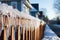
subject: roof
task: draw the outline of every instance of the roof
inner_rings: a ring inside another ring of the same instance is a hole
[[[36,2],[36,4],[30,4],[37,10],[39,10],[39,6]]]
[[[29,1],[25,0],[23,3],[28,7],[31,8],[33,8]]]

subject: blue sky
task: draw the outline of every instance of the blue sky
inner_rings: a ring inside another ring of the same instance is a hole
[[[39,9],[40,11],[42,7],[43,8],[47,10],[46,13],[46,14],[50,20],[51,19],[52,19],[56,17],[56,15],[54,11],[53,6],[54,0],[30,0],[30,3],[38,3],[39,5]]]

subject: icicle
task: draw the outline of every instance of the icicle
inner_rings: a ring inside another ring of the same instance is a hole
[[[2,19],[2,14],[0,10],[0,34],[1,36],[2,29],[1,25],[2,27],[2,21],[1,23]]]

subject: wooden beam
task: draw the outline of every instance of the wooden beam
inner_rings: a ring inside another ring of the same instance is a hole
[[[28,40],[28,30],[26,28],[26,40]]]
[[[41,40],[41,24],[39,27],[39,36],[40,34],[39,38],[40,37],[39,39]]]
[[[32,27],[31,29],[31,40],[32,40]]]
[[[28,29],[26,28],[27,26],[26,27],[23,25],[28,24],[28,20],[26,19],[21,19],[22,26],[23,30],[23,40],[26,40],[24,39],[28,40]]]
[[[17,16],[15,22],[16,20],[16,23],[17,27],[16,25],[17,28],[15,40],[20,40],[21,36],[20,38],[20,23],[21,19]]]
[[[7,15],[4,15],[3,18],[4,30],[4,38],[2,39],[6,40],[6,31],[8,20]]]
[[[2,15],[0,15],[0,31],[2,28]],[[0,34],[1,36],[1,32]]]
[[[23,26],[23,40],[25,40],[25,31]]]
[[[18,16],[18,40],[20,40],[20,18]]]
[[[14,25],[12,25],[11,30],[11,40],[14,40]]]
[[[36,40],[36,26],[35,28],[35,40]]]
[[[10,21],[11,17],[10,19],[10,13],[8,13],[8,29],[9,33],[8,36],[9,34],[8,39],[9,40],[9,35],[11,38],[11,30]]]
[[[20,26],[18,26],[18,40],[20,40]]]
[[[4,26],[4,38],[2,39],[6,40],[6,26]]]
[[[29,25],[29,40],[31,40],[31,30]]]
[[[12,17],[10,23],[11,21],[12,26],[11,24],[11,40],[14,40],[14,20],[16,20]]]

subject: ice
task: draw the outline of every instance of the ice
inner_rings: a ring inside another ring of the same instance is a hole
[[[34,20],[32,19],[36,20],[40,20],[30,15],[23,12],[21,12],[17,9],[15,7],[15,9],[11,6],[8,5],[4,3],[3,3],[1,4],[0,5],[0,10],[3,14],[7,15],[6,14],[10,13],[11,15],[16,14],[13,16],[17,16],[17,15],[24,18]]]
[[[10,14],[10,17],[13,18],[18,16],[18,17],[30,20],[29,25],[32,25],[32,28],[36,27],[37,29],[40,25],[40,22],[43,26],[45,23],[45,22],[39,19],[32,16],[28,14],[23,12],[24,11],[19,11],[18,9],[14,8],[12,8],[14,7],[4,3],[1,3],[0,6],[0,11],[1,11],[3,15],[7,15]],[[27,23],[26,26],[28,25]],[[10,24],[11,24],[11,23],[10,22]]]
[[[0,4],[0,11],[5,15],[7,15],[8,12],[7,7],[8,9],[8,5],[4,3]]]
[[[46,24],[46,25],[44,33],[44,38],[41,40],[60,40],[60,38],[51,30],[53,29],[49,29],[51,28]]]

